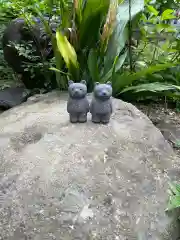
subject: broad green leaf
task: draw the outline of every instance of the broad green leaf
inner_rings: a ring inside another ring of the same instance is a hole
[[[168,24],[160,23],[162,24],[156,24],[156,30],[159,32],[163,31],[168,32],[176,32],[176,28],[175,27]]]
[[[169,203],[167,208],[166,211],[169,211],[180,207],[180,196],[174,196],[170,197]]]
[[[155,73],[151,75],[153,79],[159,82],[162,82],[164,79],[162,75],[157,73]]]
[[[170,9],[167,9],[162,13],[161,18],[162,22],[164,20],[168,20],[176,18],[175,17],[173,13],[174,13],[174,10]]]
[[[82,11],[82,19],[80,25],[81,26],[77,26],[78,32],[79,30],[79,39],[80,47],[81,49],[89,47],[89,48],[94,47],[94,46],[97,42],[99,39],[99,34],[102,21],[107,14],[109,6],[110,0],[88,0],[87,2],[86,0]]]
[[[165,80],[169,82],[173,82],[176,83],[176,79],[173,75],[169,74],[166,74],[163,76]]]
[[[141,77],[147,74],[151,74],[165,69],[168,68],[179,65],[179,62],[175,62],[177,63],[173,63],[157,64],[144,69],[141,71],[134,73],[129,76],[129,77],[133,80],[131,81],[136,80]]]
[[[91,50],[88,57],[88,67],[91,77],[93,81],[94,82],[100,81],[99,80],[99,74],[98,63],[97,59],[98,61],[98,56],[96,51],[93,49],[91,49]]]
[[[163,17],[167,15],[175,13],[174,12],[174,10],[170,9],[166,9],[162,14]]]
[[[121,93],[123,90],[125,88],[129,86],[136,80],[138,80],[148,74],[152,74],[158,72],[167,68],[168,68],[179,65],[179,62],[175,62],[177,63],[171,63],[159,64],[151,66],[135,73],[131,74],[127,72],[126,72],[122,74],[116,73],[113,78],[112,80],[114,83],[114,84],[116,91],[117,94]]]
[[[158,16],[159,12],[151,5],[147,5],[147,7],[150,13],[154,14],[152,15]]]
[[[48,69],[50,70],[61,73],[67,75],[69,75],[69,73],[66,73],[56,68],[53,67]]]
[[[61,25],[60,25],[62,29],[68,28],[69,26],[69,22],[71,21],[73,13],[73,2],[62,0],[64,1],[60,0],[62,1],[57,1],[59,2],[59,6],[61,19]]]
[[[142,13],[141,18],[141,22],[142,20],[145,24],[147,21],[147,16],[146,15]]]
[[[166,28],[170,25],[166,24],[160,23],[162,24],[156,24],[156,31],[160,33],[161,32],[166,29],[168,29]]]
[[[120,94],[130,91],[138,93],[139,92],[159,92],[175,90],[176,89],[174,85],[159,83],[160,82],[157,82],[153,83],[141,84],[136,86],[128,87],[121,91]]]
[[[176,89],[180,91],[180,86],[174,85],[173,85]]]
[[[167,183],[169,184],[170,189],[173,193],[174,194],[178,196],[180,196],[180,184],[179,184],[172,182]]]
[[[74,1],[74,6],[76,14],[77,19],[79,26],[81,24],[82,18],[83,4],[84,1],[82,0],[77,0],[79,1]]]
[[[142,67],[140,68],[144,67],[147,67],[147,64],[143,61],[136,61],[136,66],[138,67]]]
[[[62,34],[58,31],[56,33],[57,45],[60,52],[64,59],[66,64],[67,64],[68,67],[71,62],[77,67],[78,66],[77,57],[76,53],[73,47],[69,42],[67,39],[67,37]]]
[[[77,56],[75,51],[73,47],[67,39],[67,37],[63,35],[63,34],[59,32],[61,31],[57,31],[56,33],[57,45],[58,49],[62,56],[65,62],[67,67],[72,75],[74,75],[74,76],[73,77],[77,78],[77,76],[79,65],[77,60]],[[74,74],[75,74],[74,70],[75,72],[76,70],[76,77]]]
[[[116,57],[113,64],[112,68],[104,75],[103,74],[101,78],[104,79],[101,81],[106,82],[110,80],[113,80],[113,72],[114,70],[114,74],[120,70],[127,56],[127,50],[124,54],[119,57]]]
[[[180,139],[177,139],[175,142],[175,146],[176,148],[180,148]],[[179,187],[180,189],[180,186],[178,186]],[[180,196],[180,193],[179,194]]]
[[[115,57],[120,55],[121,52],[124,47],[126,42],[128,38],[128,33],[127,24],[129,20],[129,0],[125,0],[122,4],[119,5],[117,12],[115,28],[113,33],[109,41],[105,59],[104,74],[107,74],[111,68],[113,64]],[[132,20],[134,19],[137,14],[141,12],[144,8],[144,0],[131,0],[131,16]]]

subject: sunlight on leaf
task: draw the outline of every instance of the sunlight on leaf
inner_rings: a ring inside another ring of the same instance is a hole
[[[69,42],[67,39],[67,37],[62,34],[58,31],[56,33],[57,45],[59,50],[65,61],[67,65],[68,68],[72,62],[74,66],[78,67],[77,56],[75,51],[73,47]]]
[[[57,31],[56,34],[57,44],[59,51],[61,54],[64,60],[69,71],[73,76],[73,77],[77,78],[79,65],[77,60],[77,56],[75,51],[73,47],[69,42],[67,39],[68,38],[59,32],[61,31]]]
[[[71,75],[68,73],[66,73],[56,68],[52,68],[54,67],[48,69],[54,71],[67,75]]]
[[[154,14],[152,15],[158,16],[159,12],[151,5],[147,5],[147,7],[150,13]]]
[[[167,20],[174,19],[175,18],[174,14],[174,10],[170,9],[166,9],[162,14],[161,17],[162,22],[163,20]]]

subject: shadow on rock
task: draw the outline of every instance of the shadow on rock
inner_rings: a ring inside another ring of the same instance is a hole
[[[12,88],[7,88],[3,90],[0,91],[0,111],[4,111],[14,107],[21,104],[22,103],[27,101],[28,97],[32,96],[34,94],[26,89],[27,88],[21,87],[10,87]]]

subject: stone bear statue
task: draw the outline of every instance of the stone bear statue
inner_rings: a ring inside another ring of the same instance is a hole
[[[101,123],[105,124],[109,123],[112,112],[112,102],[111,98],[112,94],[112,87],[111,82],[107,82],[106,84],[101,84],[98,82],[96,82],[93,93],[93,97],[90,106],[90,112],[92,116],[92,122],[97,123]]]
[[[68,83],[69,87],[68,88],[69,96],[67,104],[67,111],[69,114],[71,123],[76,123],[78,122],[83,123],[87,121],[87,114],[89,111],[89,103],[86,96],[87,94],[87,87],[86,82],[87,81],[83,80],[79,83],[74,83],[71,79]]]

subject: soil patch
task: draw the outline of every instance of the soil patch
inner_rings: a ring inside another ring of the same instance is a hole
[[[170,107],[166,107],[164,104],[160,103],[153,103],[149,104],[135,103],[134,105],[145,114],[148,116],[153,123],[161,132],[164,136],[167,141],[171,144],[177,154],[180,156],[180,113],[176,112],[176,109],[174,109]]]

